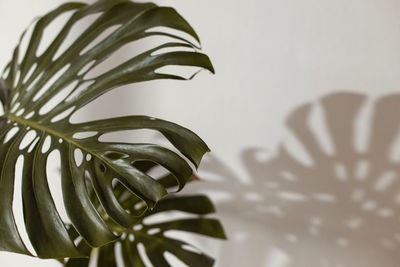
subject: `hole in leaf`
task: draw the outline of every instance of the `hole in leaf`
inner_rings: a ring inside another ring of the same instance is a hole
[[[57,115],[51,119],[52,124],[53,123],[61,120],[66,118],[67,117],[74,111],[75,107],[72,107],[68,109]]]
[[[76,247],[77,246],[78,246],[81,241],[83,240],[82,236],[78,236],[78,237],[73,240],[73,241]],[[73,227],[72,225],[71,227]]]
[[[41,151],[43,154],[47,153],[50,148],[52,141],[51,135],[50,137],[49,135],[47,136],[46,137],[43,143]]]
[[[92,255],[90,255],[89,263],[88,265],[89,267],[93,267],[98,266],[99,253],[97,249]]]
[[[149,259],[146,253],[146,251],[144,245],[142,243],[138,243],[137,245],[137,249],[139,253],[140,257],[145,265],[145,266],[150,267],[154,267],[154,266]]]
[[[122,249],[121,242],[115,242],[114,249],[115,258],[116,266],[114,267],[122,267],[126,266],[124,264],[122,253]],[[126,236],[126,233],[123,233],[120,238],[120,240],[124,240]]]
[[[25,119],[29,119],[33,117],[35,115],[35,111],[32,111],[30,112],[26,115],[24,117]]]
[[[86,157],[86,161],[89,162],[92,158],[91,154],[87,154]]]
[[[161,232],[160,228],[151,228],[153,229],[149,229],[147,232],[148,235],[154,235]]]
[[[16,111],[16,116],[21,116],[24,112],[25,109],[23,108],[21,109],[17,112]]]
[[[192,246],[184,244],[185,245],[180,246],[182,247],[182,249],[192,252],[199,254],[203,254],[201,253],[203,252],[198,249]]]
[[[53,199],[58,213],[63,222],[67,224],[71,223],[65,209],[63,198],[62,187],[62,181],[60,171],[61,166],[60,162],[60,153],[57,149],[52,151],[51,151],[47,157],[46,167],[46,171],[47,179],[51,195]]]
[[[28,146],[33,142],[37,135],[36,131],[35,130],[31,130],[27,132],[20,143],[19,148],[21,150],[25,149]]]
[[[147,175],[151,176],[154,179],[159,179],[165,176],[166,175],[170,174],[170,173],[166,168],[162,166],[157,164],[158,165],[156,165],[147,171]],[[135,161],[135,163],[139,163],[138,162],[142,163],[146,163],[148,161]],[[153,164],[154,163],[150,161],[149,164]]]
[[[138,202],[140,203],[136,203],[134,206],[134,209],[137,210],[144,209],[145,207],[145,206],[144,202]]]
[[[19,127],[14,127],[8,131],[5,137],[4,142],[5,143],[7,143],[11,138],[15,136],[15,134],[19,132]]]
[[[15,106],[14,104],[11,110],[10,110],[13,114],[19,107],[20,105],[19,101],[18,103],[15,103]]]
[[[29,239],[25,226],[23,214],[23,203],[21,191],[22,183],[22,177],[24,162],[24,156],[20,155],[17,160],[15,164],[15,174],[14,187],[12,207],[13,212],[16,225],[19,233],[25,245],[29,251],[35,255],[35,251]]]
[[[34,63],[30,68],[29,70],[23,78],[23,84],[25,84],[31,76],[36,69],[37,67],[37,63]]]
[[[20,79],[21,73],[20,71],[17,71],[16,75],[13,82],[13,88],[16,88]]]
[[[133,234],[129,234],[128,237],[128,238],[132,243],[135,239],[135,238]]]
[[[133,227],[134,232],[135,231],[139,231],[143,229],[143,225],[142,224],[138,224],[134,226]]]
[[[119,184],[120,184],[119,180],[115,178],[112,180],[112,187],[114,188]]]
[[[94,136],[98,134],[98,132],[94,131],[88,131],[86,132],[78,132],[73,135],[73,138],[76,139],[81,139],[88,138]]]
[[[75,163],[78,167],[82,164],[83,160],[83,154],[81,150],[77,148],[74,151],[74,157]],[[101,169],[102,164],[100,167]]]

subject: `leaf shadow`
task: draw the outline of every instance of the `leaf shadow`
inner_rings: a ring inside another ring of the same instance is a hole
[[[204,178],[189,190],[208,192],[217,204],[217,209],[231,239],[219,248],[217,259],[218,266],[314,267],[373,267],[377,266],[396,267],[400,261],[400,150],[400,94],[392,94],[373,99],[363,94],[347,92],[338,92],[323,97],[315,102],[304,104],[292,111],[286,119],[287,135],[272,155],[264,148],[249,148],[241,152],[240,159],[248,174],[250,181],[245,181],[220,159],[210,156],[203,162]]]

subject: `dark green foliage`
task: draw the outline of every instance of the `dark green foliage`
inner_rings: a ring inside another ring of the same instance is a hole
[[[76,231],[91,247],[99,247],[115,240],[120,232],[114,229],[129,229],[168,192],[163,184],[135,166],[135,162],[150,162],[164,167],[172,175],[179,190],[192,178],[192,170],[184,158],[169,149],[153,144],[101,142],[99,138],[104,134],[125,130],[150,129],[160,132],[187,159],[197,166],[208,149],[205,143],[191,131],[173,123],[145,116],[129,116],[74,124],[69,121],[74,113],[108,91],[127,84],[158,79],[185,79],[179,75],[165,74],[157,72],[160,67],[171,65],[195,66],[213,72],[213,68],[207,56],[197,51],[199,46],[184,38],[164,31],[147,31],[160,26],[184,32],[198,41],[197,35],[188,23],[172,8],[160,7],[150,3],[140,4],[125,0],[103,0],[90,5],[79,3],[66,3],[40,18],[35,24],[26,51],[20,51],[18,45],[0,80],[0,99],[5,113],[0,118],[0,249],[30,255],[21,238],[16,226],[12,209],[14,190],[21,190],[14,187],[16,162],[23,157],[22,184],[22,194],[26,231],[39,258],[51,258],[81,257],[85,255],[73,242],[70,231]],[[149,36],[169,36],[171,41],[134,56],[112,69],[88,79],[85,75],[124,45]],[[58,151],[61,159],[61,175],[50,179],[61,179],[65,208],[72,223],[70,230],[61,219],[50,192],[46,170],[47,160],[52,151]],[[192,221],[179,221],[158,226],[167,229],[180,228],[187,231],[193,231],[215,236],[211,229],[217,222],[208,219]],[[43,53],[39,54],[38,49],[43,37],[44,31],[53,20],[67,12],[73,13]],[[102,14],[62,53],[56,57],[57,52],[70,33],[71,28],[80,20],[94,13]],[[144,205],[137,211],[122,206],[112,185],[115,179],[125,188],[128,195]],[[209,213],[193,202],[178,203],[179,198],[171,198],[160,203],[157,209],[169,210],[175,206],[187,211],[194,209],[194,213]],[[45,105],[67,87],[70,91],[59,104],[46,113],[41,112]],[[82,53],[101,33],[115,25],[121,25],[99,43]],[[156,242],[148,248],[153,254],[163,243]],[[169,243],[169,250],[178,253],[179,243]],[[74,156],[75,151],[82,153],[83,161],[78,163]],[[135,242],[149,243],[146,236],[138,236]],[[94,133],[91,137],[77,138],[77,133]],[[34,136],[27,145],[23,145],[29,134]],[[191,51],[175,51],[181,48],[191,48]],[[163,48],[175,48],[170,52],[163,52]],[[110,245],[100,249],[107,252]],[[184,258],[189,252],[182,252]]]
[[[92,250],[83,240],[77,240],[82,253],[93,257],[97,254],[97,267],[108,267],[117,266],[116,258],[118,257],[116,251],[120,250],[122,257],[123,266],[128,267],[134,266],[136,267],[145,266],[145,261],[142,254],[139,251],[139,246],[143,247],[143,252],[154,266],[170,266],[165,257],[167,251],[189,266],[194,267],[204,267],[213,266],[214,260],[207,255],[201,252],[186,242],[165,235],[165,233],[172,230],[192,233],[215,238],[225,239],[225,233],[219,221],[206,216],[215,212],[214,206],[206,196],[202,195],[194,195],[190,196],[169,196],[160,200],[153,211],[148,210],[142,219],[128,229],[114,228],[121,237],[118,241],[111,243],[96,250]],[[136,209],[140,209],[139,200],[128,193],[126,188],[120,184],[116,184],[114,191],[119,197],[121,204],[132,212]],[[72,259],[66,259],[64,263],[65,267],[88,267],[90,258],[78,259],[74,258]],[[171,176],[167,175],[159,180],[166,188],[173,181]],[[143,165],[136,166],[143,171]],[[71,236],[78,237],[76,232]],[[154,220],[155,215],[159,218]]]

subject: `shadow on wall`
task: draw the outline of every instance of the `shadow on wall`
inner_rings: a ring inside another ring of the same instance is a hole
[[[261,148],[251,148],[242,152],[241,159],[250,177],[249,182],[244,182],[221,161],[211,156],[206,159],[202,166],[205,181],[197,183],[191,190],[207,192],[216,200],[218,212],[226,226],[230,240],[221,247],[217,262],[218,266],[291,267],[374,267],[378,266],[397,267],[400,262],[400,134],[400,94],[389,95],[376,99],[370,99],[366,95],[353,93],[335,93],[322,98],[316,102],[303,105],[293,111],[287,118],[288,136],[279,146],[273,156],[265,160],[265,150]]]

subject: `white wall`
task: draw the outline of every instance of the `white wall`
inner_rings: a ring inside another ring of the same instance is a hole
[[[305,147],[313,145],[310,140],[301,139],[307,128],[307,112],[296,108],[307,103],[314,103],[322,97],[342,91],[357,92],[364,96],[338,95],[325,99],[321,105],[326,114],[330,113],[324,103],[332,104],[334,128],[323,128],[330,122],[320,114],[314,125],[325,149],[346,147],[346,142],[363,138],[368,145],[370,138],[347,136],[344,127],[370,129],[369,119],[376,109],[368,103],[363,123],[352,117],[358,110],[353,110],[363,96],[373,102],[376,97],[398,92],[400,82],[400,2],[393,0],[314,0],[188,1],[167,0],[157,2],[176,7],[196,29],[201,38],[204,50],[213,60],[217,73],[214,77],[204,72],[191,82],[163,81],[140,87],[133,94],[127,86],[109,95],[115,100],[122,95],[139,97],[142,101],[126,104],[123,108],[111,104],[100,109],[91,108],[93,118],[120,114],[141,113],[177,122],[195,131],[206,140],[213,152],[206,160],[202,173],[205,179],[217,171],[221,182],[206,182],[194,186],[189,191],[212,189],[225,192],[212,195],[219,200],[218,210],[231,237],[227,243],[200,241],[217,259],[220,266],[263,266],[267,267],[348,266],[397,266],[400,259],[395,252],[399,244],[381,246],[397,233],[398,209],[393,199],[398,193],[374,190],[375,181],[387,170],[394,170],[397,178],[397,165],[385,165],[382,157],[373,156],[374,151],[356,153],[352,149],[341,155],[338,150],[310,160],[308,167],[298,169],[296,186],[283,184],[282,172],[294,166],[276,149],[282,142],[288,144],[289,149],[298,161],[307,161],[314,150],[305,152],[292,135],[297,135]],[[5,65],[20,33],[32,18],[56,6],[56,1],[42,0],[31,1],[16,0],[0,3],[0,65]],[[370,180],[363,184],[344,184],[328,182],[340,178],[341,167],[336,167],[338,162],[350,173],[361,158],[367,159],[369,165],[381,171],[368,176]],[[357,189],[368,191],[369,199],[362,199],[364,204],[373,198],[379,204],[376,213],[388,208],[393,213],[389,216],[372,215],[348,200]],[[1,252],[2,266],[57,266],[54,262],[49,263]],[[374,129],[397,124],[397,97],[391,102],[382,105],[394,107],[381,112],[380,120],[389,123],[373,125]],[[301,197],[328,192],[335,197],[334,206],[302,204]],[[350,231],[343,224],[357,218],[373,228]],[[379,150],[386,132],[377,130],[375,149]],[[294,134],[287,130],[286,122],[290,113],[293,118],[289,123],[300,132]],[[281,193],[289,189],[298,193],[283,199]],[[259,148],[260,153],[253,153],[248,148]],[[339,142],[331,142],[337,132]],[[280,214],[286,219],[272,220]],[[276,189],[269,181],[282,186]],[[350,126],[344,124],[348,118]],[[304,109],[317,106],[313,104]]]

